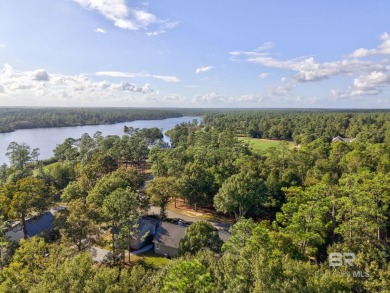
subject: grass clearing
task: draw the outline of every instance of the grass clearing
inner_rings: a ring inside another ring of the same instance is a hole
[[[275,140],[263,139],[244,137],[238,137],[239,140],[242,141],[249,143],[249,146],[256,152],[265,152],[268,148],[273,147],[277,147],[282,140]],[[294,143],[295,142],[287,141],[289,145],[289,148],[292,149],[294,148]]]
[[[169,264],[170,260],[162,255],[155,254],[153,250],[152,250],[145,252],[138,255],[132,255],[131,257],[131,261],[133,262],[142,261],[146,263],[146,264],[155,268],[161,268]]]
[[[54,168],[55,166],[61,164],[61,162],[56,162],[43,166],[43,169],[46,174],[47,173],[51,170],[50,169]],[[38,169],[34,169],[33,171],[33,175],[35,176],[38,175]]]

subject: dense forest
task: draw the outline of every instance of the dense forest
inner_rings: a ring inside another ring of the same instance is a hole
[[[247,135],[254,138],[264,138],[280,140],[293,140],[298,144],[302,142],[307,143],[319,138],[323,138],[329,141],[334,137],[338,136],[358,138],[362,140],[377,143],[384,142],[385,136],[389,137],[390,111],[381,110],[375,111],[338,111],[336,112],[323,110],[311,111],[263,111],[224,113],[205,113],[204,122],[218,130],[232,129],[238,134]]]
[[[109,124],[137,120],[147,120],[171,118],[182,116],[181,112],[171,110],[149,109],[125,108],[0,108],[0,132],[9,132],[18,129],[23,129],[45,127],[52,127],[73,126],[86,125]]]
[[[52,164],[45,166],[35,159],[37,150],[32,150],[26,145],[11,144],[7,153],[12,165],[0,167],[0,292],[271,292],[390,292],[390,113],[385,111],[240,111],[206,113],[201,122],[182,123],[166,133],[171,137],[172,148],[161,142],[162,133],[157,129],[140,129],[126,128],[123,136],[84,135],[78,139],[67,139],[55,149]],[[202,220],[190,225],[179,246],[179,255],[160,267],[130,258],[128,242],[137,232],[137,222],[151,205],[160,207],[160,219],[167,220],[169,203],[182,199],[194,210],[206,209],[222,215],[234,223],[229,229],[230,237],[224,243],[210,222]],[[56,205],[63,205],[67,208],[57,213],[54,228],[51,233],[14,243],[4,236],[12,221],[20,221],[23,227],[25,220]],[[264,151],[256,151],[247,143],[240,140],[240,136],[281,140],[276,147],[270,147]],[[104,247],[112,252],[104,263],[94,264],[90,252],[92,247]],[[356,138],[352,141],[331,142],[334,136]],[[296,146],[291,148],[286,140],[293,140]]]

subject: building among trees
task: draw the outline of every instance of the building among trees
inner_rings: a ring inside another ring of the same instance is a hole
[[[337,136],[332,139],[332,143],[337,142],[341,142],[350,143],[356,140],[356,138],[344,138],[340,136]]]

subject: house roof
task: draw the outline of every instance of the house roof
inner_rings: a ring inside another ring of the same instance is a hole
[[[31,218],[26,221],[26,227],[28,238],[38,235],[45,231],[52,229],[53,225],[54,214],[50,210],[38,216]],[[23,231],[21,223],[19,223],[10,228],[6,233],[6,237],[8,237],[12,240],[17,242],[24,237]]]
[[[166,246],[175,248],[179,248],[179,244],[181,239],[185,236],[186,227],[169,223],[165,222],[162,222],[160,226],[158,227],[157,232],[153,241],[155,243],[157,243],[162,244]]]
[[[152,229],[158,225],[161,221],[161,220],[148,217],[143,217],[139,220],[138,225],[138,232],[142,234]]]
[[[66,207],[58,206],[60,207],[55,207],[48,211],[44,212],[45,213],[30,218],[26,220],[26,226],[27,234],[28,238],[38,235],[45,231],[47,231],[53,228],[53,224],[54,216],[56,212],[65,208]],[[21,223],[17,221],[6,233],[6,235],[9,239],[17,242],[24,237],[23,230]]]
[[[339,141],[349,143],[354,141],[356,139],[354,138],[344,138],[340,136],[337,136],[333,138],[332,141],[333,142],[341,142]]]

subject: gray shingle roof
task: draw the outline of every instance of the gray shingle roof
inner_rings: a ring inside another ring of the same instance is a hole
[[[332,141],[333,142],[344,142],[349,143],[354,141],[356,139],[354,138],[346,138],[339,136],[337,136],[333,138]]]
[[[28,238],[41,234],[43,232],[48,231],[53,228],[53,222],[55,213],[65,208],[64,206],[57,206],[59,207],[54,207],[50,210],[43,213],[43,214],[32,217],[26,220],[26,226],[27,234]],[[7,237],[11,240],[18,242],[24,237],[22,226],[20,222],[16,222],[6,233],[6,237]]]
[[[53,223],[54,217],[53,212],[49,211],[40,215],[27,220],[26,223],[26,227],[28,238],[38,235],[45,231],[47,231],[53,228]],[[18,224],[14,226],[6,233],[6,237],[8,237],[14,241],[18,241],[23,238],[23,231],[22,226],[19,222]]]
[[[159,243],[164,245],[170,247],[178,248],[180,240],[184,237],[185,233],[186,227],[168,223],[166,222],[162,222],[160,226],[158,227],[156,235],[153,241],[155,243]]]

